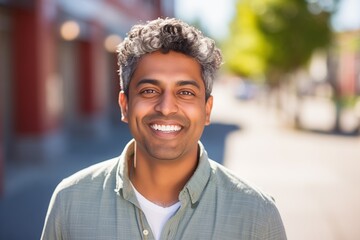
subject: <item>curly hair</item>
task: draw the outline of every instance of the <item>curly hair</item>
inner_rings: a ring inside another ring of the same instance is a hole
[[[206,100],[211,94],[212,88],[215,75],[222,62],[222,58],[221,51],[215,45],[215,41],[205,36],[197,29],[180,20],[172,18],[165,19],[159,18],[158,19],[146,22],[146,24],[142,24],[134,25],[128,33],[126,38],[118,45],[117,50],[121,90],[128,96],[129,85],[131,78],[140,59],[145,54],[160,50],[164,53],[171,51],[179,52],[194,58],[198,61],[201,66],[201,74],[205,85],[205,89]]]

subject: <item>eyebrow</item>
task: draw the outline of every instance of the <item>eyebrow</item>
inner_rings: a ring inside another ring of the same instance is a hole
[[[181,86],[192,85],[199,89],[200,89],[200,85],[194,80],[182,80],[176,83],[178,84],[175,85]]]
[[[152,79],[143,79],[139,81],[136,85],[137,87],[143,84],[147,84],[160,85],[160,82],[158,80]]]
[[[193,80],[181,80],[176,83],[177,86],[183,86],[190,85],[194,86],[199,89],[201,88],[197,81]],[[159,80],[151,79],[141,79],[136,85],[137,87],[143,84],[150,84],[157,85],[161,85],[161,82]]]

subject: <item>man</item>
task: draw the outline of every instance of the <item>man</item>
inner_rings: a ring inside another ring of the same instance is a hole
[[[128,124],[134,138],[125,148],[120,157],[97,164],[79,172],[61,182],[54,193],[49,206],[41,239],[214,239],[273,239],[280,240],[286,238],[280,215],[272,199],[241,180],[224,167],[209,159],[203,145],[199,141],[205,125],[209,125],[213,99],[211,92],[214,76],[222,61],[221,53],[212,40],[203,36],[198,30],[176,19],[159,19],[132,27],[127,37],[118,47],[118,55],[121,89],[119,96],[119,103],[122,113],[122,120]]]

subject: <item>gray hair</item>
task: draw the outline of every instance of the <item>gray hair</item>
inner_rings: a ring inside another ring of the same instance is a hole
[[[205,87],[206,100],[211,95],[214,77],[222,62],[221,51],[215,45],[215,41],[205,36],[197,29],[177,19],[172,18],[158,19],[146,22],[146,24],[139,24],[132,27],[124,41],[119,44],[117,48],[121,90],[127,95],[131,78],[140,59],[144,55],[159,50],[166,53],[172,50],[192,57],[198,61],[201,66],[201,72]]]

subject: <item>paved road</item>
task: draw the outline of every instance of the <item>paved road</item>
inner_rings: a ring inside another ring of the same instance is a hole
[[[215,100],[213,121],[241,125],[241,129],[228,135],[225,144],[225,155],[224,164],[238,174],[272,195],[276,200],[282,216],[290,240],[316,240],[320,239],[333,240],[360,240],[360,173],[360,137],[346,137],[306,133],[284,128],[277,120],[274,113],[254,103],[243,103],[232,98],[231,92],[235,88],[230,84],[223,86],[215,86]]]

